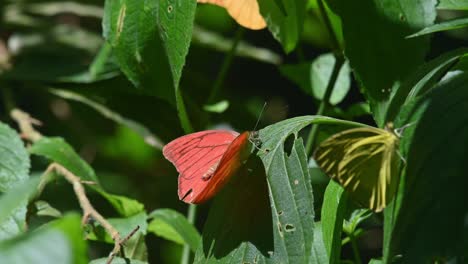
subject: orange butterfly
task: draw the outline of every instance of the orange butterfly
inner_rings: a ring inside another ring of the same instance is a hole
[[[260,13],[258,4],[256,0],[198,0],[199,3],[207,3],[217,5],[221,7],[225,8],[230,15],[236,22],[245,27],[253,30],[257,30],[262,29],[266,27],[266,23]]]

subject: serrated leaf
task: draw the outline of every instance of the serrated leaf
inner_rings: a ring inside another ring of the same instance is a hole
[[[331,264],[338,263],[340,262],[341,246],[341,235],[343,224],[344,216],[347,204],[347,199],[345,195],[344,190],[339,184],[331,180],[328,185],[325,192],[321,215],[323,238],[324,242],[329,258]]]
[[[55,137],[43,137],[34,143],[29,150],[32,154],[43,156],[51,160],[60,164],[79,177],[84,180],[96,182],[94,183],[99,184],[98,180],[93,170],[74,150],[66,141],[61,138]]]
[[[401,141],[409,141],[408,147],[406,175],[402,180],[405,187],[391,240],[389,259],[396,254],[402,254],[404,263],[423,263],[438,257],[446,259],[456,256],[463,256],[468,242],[468,230],[466,224],[466,215],[468,211],[468,204],[461,202],[468,199],[465,189],[468,184],[466,174],[468,162],[466,152],[468,144],[468,120],[466,115],[454,115],[454,113],[464,113],[468,111],[468,93],[466,87],[468,79],[468,74],[460,74],[441,83],[429,93],[412,105],[413,110],[406,112],[406,120],[415,123],[410,133],[405,132]],[[437,226],[445,227],[438,230]]]
[[[154,95],[171,103],[175,103],[175,91],[178,87],[181,74],[190,42],[196,5],[196,1],[183,1],[179,0],[161,1],[154,0],[146,1],[120,0],[106,0],[105,5],[105,12],[103,20],[103,29],[105,37],[113,47],[118,62],[122,70],[130,81],[140,90],[148,94]]]
[[[169,209],[157,209],[149,214],[148,218],[152,219],[148,225],[148,232],[152,232],[156,235],[162,237],[166,239],[182,245],[186,244],[190,246],[191,250],[194,252],[196,251],[200,243],[201,238],[200,235],[193,225],[189,223],[186,217],[176,211]]]
[[[0,193],[5,192],[17,184],[23,182],[28,179],[29,170],[30,164],[28,152],[26,150],[22,141],[16,132],[6,125],[0,122]]]
[[[195,263],[307,263],[312,260],[312,249],[314,217],[313,199],[310,175],[308,171],[307,160],[302,140],[295,137],[302,128],[314,122],[324,124],[328,123],[356,125],[356,123],[319,116],[306,116],[289,119],[267,127],[259,131],[262,144],[258,153],[265,169],[263,170],[257,158],[251,157],[245,166],[221,192],[214,201],[203,232],[201,245],[198,249],[195,258]],[[294,141],[290,153],[284,149],[284,143],[290,136]]]
[[[370,104],[376,121],[381,128],[384,124],[386,102],[395,84],[402,80],[418,66],[423,62],[429,46],[428,38],[405,39],[405,37],[415,31],[428,26],[432,24],[436,16],[435,6],[438,1],[432,0],[417,1],[391,0],[384,0],[364,1],[357,5],[352,1],[342,0],[328,0],[330,6],[334,8],[337,14],[341,17],[345,44],[345,53],[353,70],[361,84],[361,88]]]
[[[303,0],[294,0],[290,1],[286,0],[277,0],[273,1],[265,0],[258,0],[260,12],[264,18],[272,35],[281,43],[285,52],[288,53],[295,49],[301,34],[305,16],[307,1]]]
[[[19,233],[23,230],[25,225],[27,198],[30,193],[28,188],[23,187],[24,183],[28,178],[30,163],[29,156],[20,138],[16,132],[6,125],[0,122],[0,194],[5,193],[0,200],[0,230],[0,240],[11,237]]]
[[[64,264],[83,264],[87,263],[86,243],[82,238],[80,219],[79,215],[69,215],[57,221],[51,223],[35,231],[24,234],[19,237],[5,241],[0,242],[0,258],[3,263],[13,263],[24,264],[28,263],[43,264],[57,263]]]
[[[36,191],[39,180],[39,176],[25,181],[19,182],[0,197],[0,241],[14,236],[20,233],[24,230],[26,223],[26,207],[29,199]]]

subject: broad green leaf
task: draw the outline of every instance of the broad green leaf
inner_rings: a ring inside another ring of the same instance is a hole
[[[88,263],[87,259],[86,244],[82,237],[81,223],[79,215],[66,215],[64,218],[50,223],[37,230],[24,234],[18,237],[6,241],[0,242],[0,258],[3,263],[16,263],[20,264],[24,263],[47,264],[53,263],[68,264],[83,264]]]
[[[468,10],[468,1],[466,0],[439,0],[437,8],[441,9],[456,10]]]
[[[383,264],[384,262],[382,260],[376,259],[371,259],[369,262],[369,264]]]
[[[32,195],[36,192],[39,181],[39,177],[35,177],[28,180],[17,183],[16,185],[0,196],[0,241],[14,236],[24,231],[26,223],[26,214],[27,204]]]
[[[402,106],[412,100],[416,97],[421,95],[435,85],[440,79],[459,59],[459,58],[468,53],[468,49],[459,49],[444,54],[424,64],[413,73],[401,84],[393,91],[389,103],[385,120],[389,122],[393,121],[398,114]]]
[[[160,139],[153,134],[148,128],[141,124],[125,117],[116,112],[102,104],[100,104],[82,95],[71,91],[56,89],[50,89],[49,91],[54,94],[65,99],[76,101],[84,104],[92,108],[103,115],[105,117],[113,121],[129,128],[138,134],[144,139],[146,143],[157,148],[162,149],[163,144]]]
[[[210,209],[203,231],[201,243],[195,255],[194,263],[266,263],[269,255],[274,254],[273,235],[273,229],[278,227],[272,225],[272,220],[271,211],[268,199],[268,189],[263,168],[259,159],[252,157],[247,163],[245,167],[240,170],[215,198]],[[252,170],[250,173],[246,168]]]
[[[260,11],[266,22],[270,31],[273,35],[281,44],[285,52],[288,53],[294,50],[299,40],[302,30],[306,9],[307,0],[276,0],[272,1],[268,0],[258,0]]]
[[[5,192],[17,184],[23,182],[28,179],[30,165],[29,156],[19,135],[12,129],[5,124],[0,123],[0,193]]]
[[[408,38],[418,37],[420,36],[429,34],[437,32],[452,30],[467,27],[468,25],[468,18],[459,18],[461,19],[456,19],[448,21],[444,21],[440,23],[429,26],[413,34],[408,36]]]
[[[314,225],[314,237],[312,251],[311,259],[310,259],[309,263],[318,264],[330,264],[327,251],[324,242],[323,238],[322,223],[317,221]]]
[[[30,186],[25,182],[28,178],[30,163],[29,156],[18,134],[8,126],[0,122],[0,194],[5,193],[0,199],[0,240],[11,237],[21,232],[25,228],[27,198],[30,193],[25,185]]]
[[[148,232],[151,232],[158,236],[162,237],[166,239],[182,245],[186,244],[190,246],[191,250],[194,252],[196,251],[200,243],[201,238],[199,233],[193,225],[189,223],[185,216],[171,209],[157,209],[149,214],[148,218],[152,219],[148,225]]]
[[[109,201],[112,206],[123,216],[130,216],[140,212],[144,209],[143,205],[137,201],[126,197],[110,194],[104,191],[100,185],[94,171],[74,150],[70,145],[61,138],[53,138],[43,137],[32,145],[29,151],[34,154],[43,156],[62,165],[77,176],[84,180],[96,182],[96,185],[88,185]]]
[[[148,264],[148,262],[132,259],[125,259],[117,257],[113,259],[112,264]],[[89,264],[107,264],[108,258],[99,258],[101,259],[96,259],[90,262]]]
[[[332,54],[324,54],[321,55],[311,63],[304,63],[296,65],[286,65],[280,67],[281,72],[297,84],[303,91],[317,99],[322,101],[327,85],[332,73],[335,59]],[[329,104],[335,105],[341,102],[347,94],[351,86],[350,71],[348,63],[347,63],[341,68],[331,96]]]
[[[55,137],[44,137],[34,143],[29,150],[32,154],[43,156],[51,160],[60,164],[66,168],[77,176],[84,180],[96,182],[94,183],[99,184],[98,180],[93,170],[75,151],[66,141],[61,138]]]
[[[468,109],[468,92],[466,85],[468,78],[468,74],[461,74],[442,82],[430,92],[415,103],[412,111],[407,112],[406,119],[414,122],[412,133],[404,134],[402,140],[410,141],[407,157],[406,177],[402,179],[405,187],[401,203],[392,236],[389,258],[397,254],[402,254],[404,263],[425,263],[437,257],[445,259],[466,254],[466,247],[468,243],[468,230],[466,224],[466,216],[468,212],[468,206],[465,202],[468,198],[465,188],[468,184],[466,174],[468,162],[466,152],[468,144],[468,118],[464,115],[453,113],[466,113]]]
[[[345,53],[366,97],[369,102],[377,124],[382,127],[385,121],[386,103],[395,84],[401,81],[418,66],[423,62],[429,46],[428,38],[406,39],[405,37],[415,31],[431,25],[436,17],[435,5],[437,0],[410,1],[400,0],[383,0],[363,1],[356,5],[354,1],[340,0],[328,0],[329,5],[341,17],[345,44]]]
[[[347,199],[343,189],[339,184],[333,181],[330,181],[325,192],[324,201],[322,207],[321,218],[323,237],[324,242],[329,258],[331,264],[340,262],[341,246],[341,235],[343,224],[344,216],[347,204]]]
[[[105,12],[103,20],[103,26],[104,36],[112,46],[121,69],[127,77],[139,90],[166,100],[171,103],[175,104],[175,95],[174,90],[178,89],[179,82],[190,42],[196,5],[195,0],[185,1],[178,0],[162,1],[153,0],[147,1],[119,0],[106,0],[105,5]]]

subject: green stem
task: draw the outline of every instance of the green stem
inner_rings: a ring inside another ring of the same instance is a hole
[[[194,225],[196,217],[197,211],[197,206],[193,204],[190,204],[188,210],[187,217],[189,222],[193,225]],[[188,264],[190,260],[190,254],[191,250],[189,246],[187,244],[185,245],[184,246],[181,260],[181,264]]]
[[[340,49],[340,45],[338,40],[336,36],[331,22],[325,7],[324,0],[317,0],[318,4],[320,15],[322,18],[330,38],[332,50],[337,53]]]
[[[345,61],[343,57],[335,55],[335,61],[332,73],[329,81],[327,85],[325,93],[317,111],[315,115],[323,115],[328,104],[336,82],[341,68]],[[307,155],[310,155],[313,146],[317,136],[318,130],[318,123],[312,126],[311,130],[307,139],[306,147],[306,151]]]
[[[9,116],[11,110],[14,109],[16,104],[15,104],[11,90],[7,83],[4,81],[0,81],[0,89],[2,93],[2,96],[4,104],[4,109],[6,113],[7,116]]]
[[[356,240],[353,234],[350,234],[350,239],[353,252],[356,264],[361,264],[361,258],[357,244]]]
[[[232,63],[232,61],[236,52],[237,47],[241,40],[245,31],[243,27],[239,27],[235,34],[234,41],[233,40],[232,46],[230,50],[227,54],[224,60],[220,70],[216,79],[212,90],[208,98],[207,103],[213,103],[216,99],[219,93],[219,91],[225,79],[227,73]]]

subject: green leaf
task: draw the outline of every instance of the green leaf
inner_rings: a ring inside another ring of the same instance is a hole
[[[341,235],[345,211],[346,210],[347,200],[343,188],[337,183],[331,180],[328,185],[325,192],[324,199],[322,207],[321,218],[324,242],[331,264],[338,263],[340,262],[341,246]]]
[[[464,0],[439,0],[437,8],[439,9],[458,10],[468,10],[468,1]]]
[[[67,142],[61,138],[55,137],[47,138],[49,137],[43,137],[34,143],[29,150],[32,154],[43,156],[51,160],[60,164],[66,168],[77,176],[84,180],[91,181],[96,182],[94,183],[99,184],[98,180],[93,170],[74,150]]]
[[[190,246],[191,250],[194,252],[196,251],[200,243],[201,238],[200,235],[194,226],[187,221],[186,217],[176,211],[169,209],[158,209],[149,214],[148,218],[152,219],[148,225],[148,231],[153,233],[158,236],[162,237],[166,239],[182,245],[186,244]]]
[[[46,225],[39,229],[22,235],[16,238],[0,242],[0,258],[3,263],[24,263],[47,264],[53,263],[68,264],[83,264],[88,263],[87,258],[86,243],[82,236],[80,217],[74,214],[65,216],[64,218]]]
[[[48,203],[44,201],[40,200],[34,203],[35,207],[37,211],[36,214],[39,216],[48,216],[56,218],[60,218],[62,217],[62,213],[60,211],[53,207]]]
[[[103,20],[103,26],[104,36],[112,46],[118,62],[122,70],[130,81],[141,91],[159,97],[175,105],[175,95],[174,90],[178,89],[179,82],[190,42],[196,5],[196,1],[183,1],[179,0],[161,1],[154,0],[146,1],[120,0],[106,0],[105,5],[105,12]]]
[[[314,226],[314,236],[312,252],[311,258],[309,262],[309,263],[320,264],[330,264],[329,260],[328,255],[323,238],[322,223],[320,222],[316,222]]]
[[[118,213],[124,217],[128,217],[144,211],[144,205],[139,202],[138,201],[124,196],[112,194],[106,192],[100,189],[95,188],[95,190],[108,200],[107,201],[114,207],[114,208]]]
[[[0,197],[0,240],[11,237],[21,232],[25,228],[27,198],[32,192],[28,192],[30,184],[24,182],[28,179],[30,164],[29,156],[20,138],[16,132],[6,125],[0,122],[0,193],[7,193]]]
[[[285,65],[280,67],[280,71],[298,85],[303,91],[317,99],[322,100],[325,93],[326,87],[331,76],[335,59],[332,54],[325,54],[321,55],[311,63],[305,63],[294,65]],[[350,71],[348,63],[345,63],[340,71],[331,96],[329,104],[335,105],[341,102],[348,93],[351,86]]]
[[[0,193],[5,192],[17,184],[23,182],[28,179],[30,164],[29,156],[20,138],[16,132],[6,125],[0,122]]]
[[[400,111],[403,105],[406,104],[422,94],[434,86],[451,67],[463,56],[468,53],[468,49],[458,49],[453,51],[445,53],[434,59],[424,64],[413,73],[400,85],[392,93],[385,120],[388,122],[393,121]]]
[[[203,108],[205,111],[215,113],[222,113],[226,111],[229,106],[229,102],[227,100],[223,100],[216,103],[208,105],[204,105]]]
[[[132,259],[125,259],[117,257],[113,259],[112,264],[148,264],[148,262]],[[107,264],[107,258],[99,258],[101,259],[96,259],[90,262],[89,264]]]
[[[1,196],[0,197],[0,240],[12,237],[20,233],[24,230],[26,223],[26,209],[29,198],[36,192],[39,181],[39,176],[17,184]]]
[[[405,187],[401,203],[392,236],[392,242],[390,246],[390,257],[402,253],[404,263],[425,263],[437,257],[447,259],[465,254],[468,243],[468,229],[466,223],[466,216],[468,212],[468,204],[464,203],[468,198],[465,188],[468,184],[466,174],[468,162],[466,148],[468,144],[468,116],[453,113],[466,113],[468,109],[468,91],[466,87],[468,74],[461,74],[442,82],[428,94],[420,99],[413,106],[413,110],[407,112],[406,119],[415,122],[411,133],[404,132],[402,140],[410,141],[407,158],[406,177],[402,179]]]
[[[127,257],[134,259],[145,261],[147,260],[147,251],[145,242],[144,237],[147,232],[147,216],[145,212],[142,212],[138,214],[130,217],[124,218],[108,218],[107,220],[110,224],[116,228],[122,238],[127,236],[138,227],[138,229],[125,244],[125,253]],[[101,229],[99,228],[94,230],[95,231],[87,235],[87,239],[91,240],[95,240],[102,241],[108,243],[113,244],[114,242],[108,233],[106,233]]]
[[[408,36],[407,38],[412,38],[437,32],[452,30],[467,27],[468,25],[468,18],[459,18],[461,19],[456,19],[448,21],[444,21],[438,24],[435,24],[427,27],[413,34]]]
[[[369,264],[383,264],[384,262],[382,260],[376,259],[371,259],[369,262]]]
[[[281,44],[285,52],[288,53],[294,50],[299,40],[304,22],[306,10],[307,1],[303,0],[294,0],[290,1],[286,0],[279,0],[275,1],[265,0],[260,0],[259,2],[260,11],[266,22],[270,31],[273,35]]]
[[[32,154],[40,155],[60,164],[79,177],[84,180],[96,182],[96,185],[90,185],[90,187],[96,191],[109,201],[114,208],[123,216],[131,216],[144,210],[143,205],[137,201],[126,197],[110,194],[104,191],[100,186],[94,171],[74,150],[70,145],[61,138],[52,138],[44,137],[34,143],[29,150]]]
[[[405,39],[405,37],[415,31],[428,26],[433,23],[436,16],[435,6],[437,1],[433,0],[416,1],[392,0],[384,0],[364,1],[357,5],[352,1],[342,0],[328,0],[329,6],[334,8],[337,14],[341,17],[345,44],[345,53],[366,97],[370,104],[377,124],[382,127],[385,121],[386,103],[395,84],[402,80],[418,66],[423,62],[429,46],[428,38]]]

